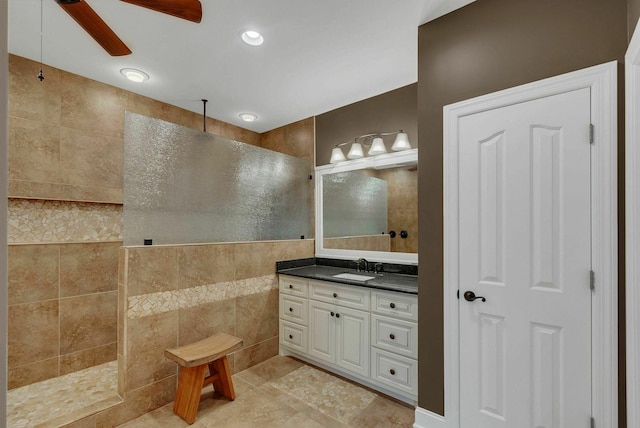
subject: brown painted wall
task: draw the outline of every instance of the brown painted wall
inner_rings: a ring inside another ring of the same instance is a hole
[[[443,106],[473,97],[613,60],[622,61],[627,45],[627,4],[625,0],[567,0],[560,2],[552,0],[527,1],[523,0],[482,0],[419,27],[418,123],[419,141],[419,231],[420,276],[419,313],[419,406],[440,414],[444,412],[443,381],[443,250],[442,169]]]
[[[402,129],[406,132],[413,147],[417,147],[417,85],[413,84],[316,116],[316,166],[329,164],[332,147],[339,143],[350,140],[360,135],[376,132],[394,131]],[[385,141],[388,151],[393,141],[393,137],[387,137]]]

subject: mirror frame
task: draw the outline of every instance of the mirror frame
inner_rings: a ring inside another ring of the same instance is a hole
[[[315,193],[316,206],[315,229],[315,247],[316,257],[330,258],[350,260],[356,260],[363,257],[370,261],[418,265],[418,253],[389,252],[377,251],[333,249],[324,248],[323,221],[323,177],[329,174],[373,168],[374,169],[384,169],[398,166],[418,164],[418,148],[405,151],[390,153],[327,165],[315,167],[316,180]]]

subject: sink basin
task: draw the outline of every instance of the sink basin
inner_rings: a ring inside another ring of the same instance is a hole
[[[335,278],[345,279],[359,281],[364,281],[368,280],[373,279],[376,277],[374,276],[368,276],[355,274],[347,273],[341,273],[343,274],[333,275],[334,279]]]

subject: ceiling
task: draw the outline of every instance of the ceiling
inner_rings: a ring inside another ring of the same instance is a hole
[[[46,64],[196,112],[202,113],[202,98],[208,99],[207,115],[257,132],[263,132],[404,86],[417,81],[417,29],[419,25],[472,2],[468,0],[201,0],[203,11],[202,22],[197,24],[116,0],[86,0],[133,52],[130,56],[111,57],[52,0],[42,0],[43,22],[42,60]],[[40,22],[41,0],[9,0],[9,53],[40,61]],[[119,70],[126,67],[139,68],[151,76],[145,83],[132,83],[122,77]],[[245,45],[238,35],[247,28],[261,32],[266,40],[261,47]],[[253,123],[243,122],[238,115],[244,112],[255,113],[259,118]]]

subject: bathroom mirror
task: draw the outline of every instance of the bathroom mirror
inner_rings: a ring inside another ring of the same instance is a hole
[[[355,260],[363,257],[373,261],[418,264],[417,245],[417,149],[387,154],[329,165],[316,167],[316,256]]]

